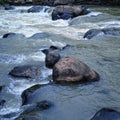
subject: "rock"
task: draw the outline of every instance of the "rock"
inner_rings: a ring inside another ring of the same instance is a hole
[[[103,30],[97,29],[92,29],[90,30],[89,30],[85,33],[83,38],[91,39],[95,36],[99,35],[104,32],[101,31]]]
[[[41,6],[37,5],[39,6],[34,6],[28,9],[28,13],[33,12],[31,13],[39,12],[43,10],[43,6]]]
[[[0,100],[0,109],[3,108],[3,107],[6,102],[6,100],[2,99],[4,100]]]
[[[50,108],[53,104],[49,101],[45,100],[42,101],[37,103],[37,107],[41,110],[45,110]]]
[[[95,116],[91,119],[89,120],[120,120],[120,112],[118,112],[112,109],[106,108],[104,108],[100,110],[94,115]]]
[[[2,91],[3,86],[0,86],[0,91]]]
[[[79,82],[82,83],[91,82],[99,80],[99,76],[95,71],[90,68],[85,64],[77,59],[76,59],[72,57],[63,57],[65,58],[61,58],[54,66],[53,69],[52,78],[53,76],[53,81],[57,83],[72,83],[70,82],[75,83]]]
[[[71,4],[76,1],[74,0],[55,0],[54,3],[54,5],[62,5]]]
[[[3,38],[7,38],[16,37],[25,37],[25,35],[17,33],[15,33],[9,32],[11,33],[7,33],[3,35]]]
[[[53,68],[56,63],[58,62],[61,57],[59,53],[55,52],[48,52],[47,56],[46,54],[45,63],[46,67],[51,68]]]
[[[21,94],[22,100],[22,105],[26,105],[26,104],[28,100],[28,96],[34,92],[34,91],[38,89],[43,85],[36,84],[38,85],[35,85],[23,91],[22,96]]]
[[[41,120],[41,118],[36,116],[27,116],[25,117],[19,117],[14,120]]]
[[[116,28],[106,28],[102,29],[94,29],[88,30],[85,34],[83,38],[91,39],[96,36],[98,35],[102,35],[100,34],[105,35],[109,35],[116,36],[120,36],[120,29]]]
[[[41,39],[49,37],[50,36],[46,33],[37,33],[28,38],[31,39]]]
[[[4,4],[5,10],[14,10],[15,8],[15,7],[8,4],[6,4],[5,6]]]
[[[41,50],[46,56],[49,52],[55,51],[58,51],[62,49],[56,46],[49,46],[51,47]]]
[[[106,29],[102,29],[102,32],[106,35],[107,35],[120,36],[120,29],[118,28],[104,28]]]
[[[65,20],[76,17],[82,15],[88,14],[89,12],[86,8],[81,6],[81,7],[74,6],[60,5],[56,7],[55,8],[52,13],[52,20],[62,19]]]
[[[9,74],[10,75],[14,77],[27,78],[34,78],[38,76],[38,74],[39,76],[41,72],[40,71],[40,66],[29,65],[25,65],[23,66],[19,66],[12,68],[14,69],[10,71]]]

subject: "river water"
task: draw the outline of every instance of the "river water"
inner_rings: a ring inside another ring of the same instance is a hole
[[[41,111],[41,120],[89,120],[90,117],[95,114],[95,112],[104,107],[112,108],[120,111],[120,36],[104,35],[99,35],[90,40],[83,39],[83,35],[87,30],[97,28],[120,28],[120,8],[90,6],[91,13],[87,15],[76,18],[72,20],[63,20],[51,21],[51,14],[52,8],[48,7],[48,11],[44,11],[46,7],[39,13],[27,13],[26,10],[30,7],[25,7],[21,6],[16,8],[15,10],[6,11],[4,10],[0,10],[0,37],[1,35],[0,44],[0,86],[4,86],[0,94],[0,100],[4,99],[6,102],[4,107],[0,107],[0,120],[15,120],[16,114],[7,118],[2,116],[11,113],[18,112],[18,113],[24,109],[21,105],[21,93],[26,89],[36,84],[48,84],[49,82],[48,77],[52,74],[52,70],[48,69],[44,66],[44,62],[45,56],[41,51],[41,49],[48,47],[52,45],[62,47],[68,44],[73,46],[60,53],[64,56],[72,56],[77,58],[87,64],[92,68],[97,71],[100,75],[100,81],[94,83],[62,86],[60,85],[55,85],[51,87],[41,89],[42,92],[35,91],[41,95],[37,99],[43,100],[46,99],[51,100],[55,104],[54,107],[47,111]],[[7,74],[13,67],[21,65],[32,64],[36,64],[41,66],[42,76],[39,78],[31,81],[24,79],[13,78]],[[2,35],[9,32],[22,33],[26,37],[14,37],[2,39]],[[39,39],[27,39],[31,36],[36,33],[41,33],[44,32],[48,34],[48,37],[43,38]],[[34,102],[35,100],[30,101]]]

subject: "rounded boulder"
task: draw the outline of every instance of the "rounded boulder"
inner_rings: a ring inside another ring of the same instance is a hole
[[[74,83],[78,82],[82,83],[91,82],[99,80],[99,76],[97,72],[96,72],[84,63],[75,58],[71,57],[63,57],[65,58],[61,58],[54,66],[53,69],[52,78],[53,76],[53,81],[59,83],[72,83],[70,82]]]

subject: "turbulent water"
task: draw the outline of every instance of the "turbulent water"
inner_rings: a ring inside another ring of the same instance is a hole
[[[90,40],[87,40],[83,38],[84,33],[89,29],[100,28],[120,28],[120,23],[119,8],[91,7],[92,12],[87,15],[75,18],[72,20],[63,20],[51,21],[51,14],[52,8],[48,8],[48,11],[44,11],[45,9],[38,13],[28,13],[26,12],[29,7],[16,7],[15,10],[6,11],[4,10],[0,10],[0,37],[1,35],[0,44],[0,86],[4,86],[0,94],[0,100],[4,99],[6,102],[4,107],[0,107],[0,120],[13,120],[17,115],[10,116],[5,118],[4,115],[14,112],[18,113],[24,109],[24,107],[21,107],[21,99],[20,94],[26,89],[36,84],[46,84],[50,82],[48,77],[52,74],[52,70],[48,69],[44,66],[44,62],[45,56],[40,50],[53,45],[62,47],[68,44],[73,46],[60,54],[64,56],[73,56],[86,63],[100,74],[100,81],[98,82],[88,84],[64,86],[56,85],[51,88],[51,87],[47,90],[43,88],[43,92],[40,99],[48,99],[53,100],[53,103],[55,103],[55,107],[51,108],[50,110],[41,112],[41,116],[43,120],[88,120],[95,112],[104,107],[112,108],[120,111],[120,47],[120,36],[104,35],[99,35]],[[35,64],[40,65],[42,70],[42,76],[36,80],[36,79],[31,81],[24,79],[11,78],[8,74],[11,69],[16,66],[30,64]],[[26,37],[14,37],[6,38],[2,39],[2,35],[9,32],[22,33]],[[31,36],[36,33],[41,33],[44,32],[48,34],[48,37],[43,38],[39,39],[27,39]]]

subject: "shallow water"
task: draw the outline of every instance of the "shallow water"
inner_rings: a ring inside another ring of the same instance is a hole
[[[9,32],[22,33],[27,37],[20,37],[18,38],[14,37],[10,38],[0,39],[0,85],[4,86],[3,90],[0,93],[0,99],[6,99],[5,107],[1,108],[0,109],[1,120],[13,120],[16,115],[8,118],[1,116],[12,112],[16,112],[18,113],[24,109],[21,105],[21,99],[20,94],[26,89],[36,84],[49,84],[49,77],[52,72],[52,70],[45,68],[44,62],[45,56],[41,51],[41,49],[48,47],[52,45],[62,47],[68,44],[73,46],[61,52],[62,56],[73,56],[84,62],[99,73],[101,78],[99,82],[91,83],[88,84],[64,86],[58,85],[44,87],[36,91],[33,95],[34,99],[30,100],[30,103],[46,99],[51,101],[54,103],[54,107],[48,110],[40,112],[41,118],[44,120],[88,120],[95,112],[104,107],[108,107],[113,108],[120,111],[120,74],[120,36],[115,36],[101,35],[97,36],[90,40],[83,39],[83,35],[87,30],[97,28],[107,28],[114,27],[120,28],[120,16],[118,16],[118,12],[120,9],[118,8],[95,7],[95,6],[90,7],[94,12],[91,13],[85,16],[78,17],[71,20],[63,20],[51,21],[51,7],[49,12],[44,12],[44,10],[39,13],[26,13],[26,10],[30,7],[16,7],[16,10],[8,11],[0,10],[0,34],[1,36]],[[14,67],[19,65],[30,64],[35,64],[40,65],[42,73],[40,77],[31,81],[24,79],[13,78],[8,75],[9,71]],[[40,39],[29,39],[27,38],[38,32],[45,32],[49,34],[49,37],[44,38]],[[110,12],[108,12],[110,8]]]

